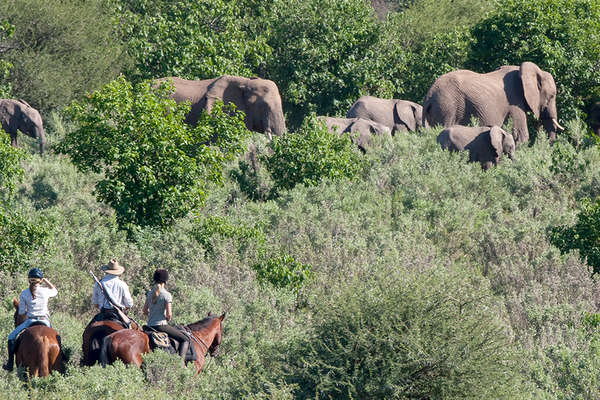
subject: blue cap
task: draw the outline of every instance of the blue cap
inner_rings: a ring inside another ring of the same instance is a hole
[[[33,268],[29,271],[28,276],[28,278],[34,278],[43,279],[43,273],[41,269],[37,268]]]

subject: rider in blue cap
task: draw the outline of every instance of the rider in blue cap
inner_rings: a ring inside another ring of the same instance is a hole
[[[11,332],[8,337],[8,362],[2,366],[5,370],[12,371],[14,364],[14,356],[16,339],[21,332],[36,322],[51,327],[49,316],[48,303],[49,298],[57,295],[58,291],[50,281],[44,277],[42,270],[38,268],[33,268],[28,272],[29,287],[21,292],[19,300],[18,314],[21,318],[26,315],[26,319]]]

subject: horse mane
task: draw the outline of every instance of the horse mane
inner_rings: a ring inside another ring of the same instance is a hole
[[[187,329],[188,328],[192,330],[197,330],[202,328],[208,325],[213,320],[219,317],[212,315],[210,315],[201,320],[187,325]]]

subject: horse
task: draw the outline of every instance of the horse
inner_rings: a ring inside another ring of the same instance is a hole
[[[81,366],[91,366],[100,361],[100,353],[103,339],[107,336],[119,330],[127,329],[124,325],[117,321],[112,320],[96,321],[92,320],[86,327],[82,335],[82,355]],[[134,322],[131,322],[131,327],[135,330],[140,330],[139,326]]]
[[[151,351],[149,341],[148,335],[140,331],[128,329],[123,329],[114,332],[104,338],[100,355],[101,361],[103,366],[110,364],[119,358],[124,364],[133,364],[141,367],[142,359],[142,355]],[[201,320],[186,326],[186,330],[191,333],[191,343],[197,355],[197,359],[193,362],[198,375],[205,366],[205,356],[208,351],[214,357],[218,355],[220,345],[222,338],[222,322],[225,317],[225,312],[219,317],[211,315]]]
[[[65,373],[65,356],[63,352],[59,335],[56,330],[45,325],[32,325],[24,330],[18,337],[16,346],[15,359],[15,363],[17,367],[22,367],[27,369],[30,377],[45,377],[55,370],[61,373]],[[26,319],[26,315],[19,315],[18,311],[19,305],[19,300],[14,297],[13,304],[15,308],[14,323],[16,327]]]

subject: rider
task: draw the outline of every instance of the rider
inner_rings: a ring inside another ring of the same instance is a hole
[[[8,362],[2,366],[5,370],[12,371],[14,364],[14,356],[16,339],[20,333],[34,323],[41,323],[47,326],[51,327],[49,316],[48,303],[49,298],[55,296],[59,293],[56,288],[48,279],[44,278],[42,270],[38,268],[33,268],[28,272],[29,287],[21,292],[19,302],[18,313],[20,317],[26,316],[27,318],[10,333],[8,337]]]
[[[147,292],[146,299],[143,309],[144,314],[148,316],[147,325],[155,330],[166,333],[175,339],[180,343],[179,350],[179,354],[183,359],[183,363],[185,367],[185,357],[190,344],[187,336],[183,332],[172,326],[168,325],[168,321],[172,319],[172,295],[166,290],[165,285],[168,279],[168,271],[164,269],[158,269],[154,272],[153,279],[155,284],[152,289]]]
[[[115,259],[111,259],[107,264],[102,266],[102,269],[106,274],[100,281],[115,304],[125,311],[132,307],[133,301],[127,284],[118,277],[124,273],[124,267],[119,264]],[[92,301],[99,311],[91,321],[116,320],[120,320],[117,312],[112,304],[107,300],[101,287],[96,283],[93,289]]]

